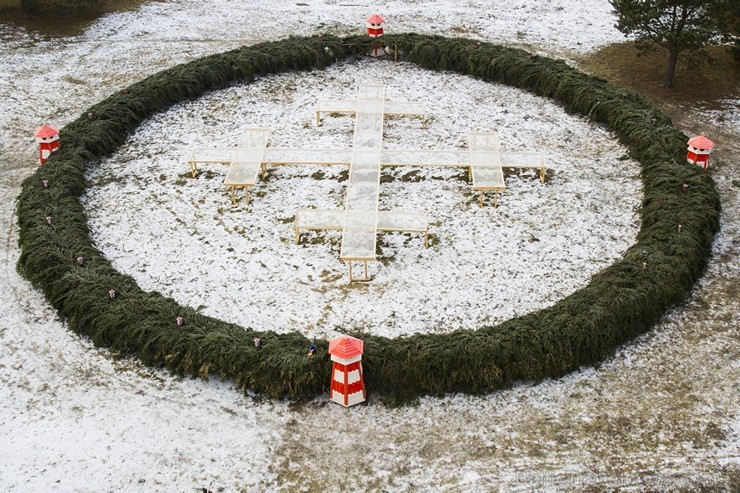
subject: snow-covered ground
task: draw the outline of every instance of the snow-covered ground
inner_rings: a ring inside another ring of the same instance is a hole
[[[105,17],[80,36],[51,40],[0,25],[0,167],[0,221],[4,234],[0,294],[0,439],[0,485],[11,491],[193,491],[206,487],[214,491],[315,490],[580,490],[595,488],[636,490],[729,489],[738,482],[738,251],[738,189],[731,171],[739,154],[737,114],[709,115],[696,131],[717,133],[716,177],[724,203],[723,226],[709,270],[691,298],[668,314],[660,325],[595,369],[586,369],[557,381],[527,384],[483,397],[455,396],[422,399],[418,405],[392,410],[375,401],[348,411],[320,400],[300,406],[239,395],[226,383],[183,380],[95,348],[68,331],[36,291],[13,270],[18,257],[13,204],[20,182],[34,167],[33,129],[43,121],[64,125],[92,103],[162,67],[249,42],[328,30],[341,34],[357,31],[372,11],[387,15],[389,30],[472,36],[499,42],[531,43],[540,52],[572,54],[620,39],[607,1],[399,2],[346,6],[339,2],[254,2],[234,8],[234,1],[149,2],[139,10]],[[89,203],[114,196],[143,211],[160,201],[161,222],[189,211],[192,221],[153,250],[131,241],[160,241],[139,224],[124,228],[121,206],[92,218],[100,242],[121,268],[132,268],[144,286],[171,291],[183,301],[194,298],[175,278],[185,264],[203,261],[202,237],[215,236],[211,246],[220,250],[227,239],[237,248],[251,248],[243,232],[252,227],[284,228],[261,240],[280,263],[290,256],[280,248],[306,255],[298,265],[322,262],[336,266],[336,246],[325,240],[296,250],[282,220],[291,216],[294,205],[280,200],[330,201],[344,190],[333,171],[319,181],[301,167],[273,170],[251,209],[230,205],[217,177],[176,180],[185,172],[184,149],[169,149],[161,139],[231,143],[242,121],[218,106],[247,94],[274,92],[249,114],[272,118],[273,144],[282,145],[309,144],[327,141],[340,147],[351,127],[348,118],[328,118],[320,129],[304,128],[316,97],[353,94],[355,71],[368,69],[388,81],[393,98],[426,99],[433,84],[459,84],[459,99],[445,101],[426,134],[403,120],[392,120],[386,132],[389,145],[461,145],[467,131],[495,125],[508,139],[553,153],[553,174],[544,186],[528,174],[508,177],[510,187],[499,210],[475,208],[464,182],[437,170],[420,182],[393,181],[382,185],[388,207],[410,206],[441,215],[444,208],[422,200],[438,195],[456,214],[440,217],[439,243],[423,252],[417,239],[388,238],[389,262],[378,265],[377,280],[388,283],[410,264],[448,256],[467,242],[443,236],[442,231],[486,234],[524,218],[523,206],[550,207],[549,200],[562,200],[564,210],[575,211],[579,201],[567,187],[585,191],[583,217],[599,221],[599,206],[612,210],[620,200],[618,186],[601,192],[606,180],[634,184],[634,167],[627,161],[621,175],[608,166],[622,151],[602,130],[565,116],[544,102],[515,93],[511,108],[497,106],[497,88],[452,76],[420,73],[415,68],[374,66],[332,68],[336,80],[312,89],[310,77],[283,77],[232,90],[167,112],[148,123],[107,166],[122,158],[142,173],[123,177],[106,168],[94,177]],[[620,232],[610,244],[608,233],[594,232],[577,264],[561,266],[568,283],[543,293],[547,305],[587,280],[590,256],[615,258],[634,235],[633,210],[640,190],[630,189],[611,227]],[[560,135],[572,124],[574,142],[607,148],[601,163],[568,160],[541,127]],[[214,249],[211,281],[230,305],[220,313],[205,296],[203,310],[244,323],[268,323],[239,318],[234,297],[227,298]],[[176,248],[197,226],[196,253],[172,268],[159,248]],[[165,126],[177,121],[193,123],[192,133],[172,138]],[[546,246],[548,216],[538,224],[522,224]],[[435,329],[410,318],[398,332]],[[287,196],[288,187],[302,189],[303,198]],[[525,276],[538,272],[509,262]],[[141,159],[142,148],[150,148],[155,159]],[[488,97],[491,105],[476,104],[475,97]],[[579,224],[556,225],[578,233]],[[532,310],[523,299],[515,310]],[[557,247],[548,258],[563,260]],[[284,91],[289,84],[306,90]]]
[[[590,276],[612,263],[635,241],[641,192],[638,164],[626,158],[627,151],[604,129],[571,116],[552,103],[517,90],[456,75],[431,73],[410,65],[371,61],[322,71],[265,78],[257,83],[215,93],[151,118],[113,158],[107,160],[88,177],[91,183],[85,203],[95,240],[120,271],[134,276],[143,288],[157,290],[207,314],[259,330],[303,330],[308,336],[328,337],[338,330],[365,330],[390,337],[415,332],[439,332],[496,323],[553,304],[588,282]],[[325,118],[321,128],[313,125],[317,99],[353,99],[360,81],[386,83],[390,100],[424,101],[430,115],[425,130],[416,118],[388,118],[385,124],[385,149],[466,149],[469,131],[497,131],[504,150],[536,150],[543,153],[550,168],[549,179],[542,185],[535,170],[509,175],[499,209],[492,207],[492,197],[481,209],[462,168],[398,168],[384,171],[380,202],[381,210],[427,212],[431,221],[432,247],[423,249],[423,235],[381,233],[381,261],[372,264],[373,283],[349,286],[347,268],[337,257],[340,232],[304,234],[300,245],[293,244],[293,217],[296,210],[306,207],[335,210],[343,208],[347,182],[340,179],[348,166],[300,165],[271,168],[269,180],[254,188],[250,207],[242,200],[233,207],[223,183],[226,166],[202,166],[199,180],[189,180],[188,149],[194,146],[233,146],[243,125],[271,127],[270,145],[293,148],[346,148],[352,145],[353,117]]]

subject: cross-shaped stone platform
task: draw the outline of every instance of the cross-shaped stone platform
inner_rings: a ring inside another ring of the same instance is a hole
[[[376,259],[377,232],[383,231],[425,232],[425,246],[428,246],[428,221],[425,213],[378,211],[381,166],[467,166],[473,190],[479,191],[481,208],[483,204],[483,191],[495,191],[495,206],[499,193],[506,189],[503,168],[538,168],[543,184],[546,170],[543,154],[534,152],[502,152],[495,132],[474,132],[469,135],[469,147],[468,151],[452,150],[384,150],[382,146],[384,116],[389,115],[412,115],[422,117],[422,127],[425,121],[425,111],[422,102],[386,101],[384,85],[362,85],[355,101],[336,100],[320,101],[316,113],[316,124],[320,126],[322,113],[349,113],[356,114],[352,149],[295,149],[266,147],[269,130],[264,128],[248,128],[243,131],[236,148],[197,148],[192,151],[189,162],[193,176],[197,173],[197,163],[225,163],[230,165],[224,184],[232,189],[232,201],[235,201],[235,188],[243,187],[249,204],[249,187],[256,185],[260,171],[264,177],[267,165],[288,164],[342,164],[351,166],[344,210],[303,209],[296,212],[294,224],[295,241],[300,241],[300,230],[342,230],[340,259],[349,263],[350,281],[369,280],[368,262]],[[353,275],[352,262],[364,263],[364,275],[358,276]]]

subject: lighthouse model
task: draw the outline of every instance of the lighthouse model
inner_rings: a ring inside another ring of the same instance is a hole
[[[40,164],[44,164],[52,152],[56,151],[59,147],[59,133],[58,129],[50,125],[46,124],[37,129],[35,133],[36,140],[39,145],[39,154]]]
[[[342,336],[331,340],[329,344],[329,353],[333,362],[330,391],[330,400],[347,407],[364,402],[366,397],[361,361],[364,344],[362,340],[348,336]]]
[[[382,25],[386,20],[377,14],[372,14],[367,20],[367,32],[370,37],[377,38],[383,35],[383,29]],[[375,45],[372,50],[370,54],[371,56],[376,57],[385,54],[385,48],[381,45]]]
[[[701,166],[707,170],[709,154],[714,146],[713,142],[704,136],[698,136],[690,139],[689,138],[687,152],[687,159],[688,163]]]
[[[374,37],[378,37],[383,35],[383,29],[382,25],[386,20],[377,14],[372,14],[367,20],[367,32],[369,36]]]

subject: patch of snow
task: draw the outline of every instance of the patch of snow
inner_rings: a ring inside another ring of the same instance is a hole
[[[734,133],[737,134],[740,127],[740,99],[727,99],[723,100],[713,101],[713,105],[718,107],[711,109],[704,109],[696,111],[695,120],[703,124],[712,126],[730,134]]]
[[[83,199],[95,242],[119,270],[133,276],[144,289],[160,291],[207,314],[259,330],[300,330],[310,337],[325,337],[341,330],[362,330],[390,337],[417,332],[442,332],[496,323],[550,305],[584,285],[592,275],[613,262],[635,241],[641,192],[638,166],[611,134],[541,98],[508,87],[490,84],[458,75],[433,73],[405,64],[371,61],[316,72],[268,77],[248,86],[230,88],[155,116],[138,130],[121,150],[87,176],[92,185]],[[381,184],[380,210],[428,212],[433,245],[425,250],[421,234],[380,233],[381,254],[371,266],[371,283],[348,286],[347,266],[338,260],[340,232],[303,234],[301,244],[294,244],[292,220],[296,210],[304,208],[343,209],[346,184],[339,176],[348,166],[302,165],[271,167],[268,180],[252,188],[252,203],[232,206],[223,183],[226,165],[201,165],[198,179],[189,179],[188,148],[204,146],[234,146],[242,126],[271,127],[270,145],[293,148],[351,148],[353,117],[324,117],[321,128],[313,125],[317,99],[353,99],[362,80],[386,83],[390,99],[424,101],[430,116],[427,129],[421,129],[418,118],[386,118],[384,145],[386,149],[462,149],[470,131],[497,131],[504,150],[534,150],[543,152],[551,171],[544,185],[533,170],[509,174],[499,207],[479,207],[464,169],[397,167],[382,174],[393,182]]]
[[[507,491],[731,489],[739,470],[737,315],[740,310],[737,294],[739,205],[735,174],[737,126],[725,142],[718,138],[717,156],[729,165],[711,169],[723,199],[722,227],[705,277],[687,302],[671,311],[654,330],[623,348],[597,369],[589,368],[555,381],[522,384],[491,395],[423,398],[418,405],[395,409],[379,404],[370,388],[370,404],[347,410],[320,399],[303,406],[242,397],[227,384],[180,379],[93,347],[58,320],[41,295],[14,271],[18,254],[13,206],[21,180],[35,169],[37,152],[32,131],[44,121],[63,126],[93,103],[161,68],[250,42],[282,38],[292,33],[359,32],[371,5],[344,6],[335,1],[306,0],[307,8],[291,2],[235,2],[180,0],[148,3],[134,12],[106,16],[82,36],[51,40],[0,26],[0,226],[5,234],[0,245],[0,433],[4,446],[0,454],[0,486],[11,491],[194,491],[206,487],[213,491],[298,491],[318,488],[398,491],[495,490]],[[387,30],[475,36],[466,26],[486,31],[487,40],[518,42],[517,30],[540,51],[562,53],[619,40],[607,1],[552,0],[537,2],[383,2],[377,10],[389,19]],[[193,186],[187,197],[214,201],[237,226],[245,211],[230,208],[217,178],[198,178],[170,190],[167,202],[174,209],[179,193]],[[292,179],[298,188],[301,169],[275,171],[255,205],[265,204]],[[558,184],[555,180],[541,186],[532,176],[509,177],[527,195]],[[321,181],[306,177],[315,201],[326,200],[319,182],[334,180],[331,176]],[[176,157],[164,180],[185,172],[181,155]],[[346,118],[327,118],[325,128],[351,128]],[[239,130],[211,130],[229,145]],[[315,251],[337,261],[329,245],[320,244]],[[298,120],[291,116],[272,129],[287,129]],[[317,95],[306,91],[305,109],[312,108]],[[514,205],[510,189],[498,213]],[[345,84],[346,95],[354,95],[356,80]],[[517,17],[526,8],[539,10],[532,15]],[[437,193],[443,181],[436,181],[428,193]],[[392,122],[406,133],[404,119]],[[711,136],[711,122],[699,131]],[[344,462],[355,467],[337,467],[337,456]],[[464,187],[449,196],[458,201]],[[494,213],[469,208],[470,214]],[[557,173],[555,179],[580,175]],[[194,143],[184,137],[181,149]],[[192,210],[192,200],[180,206]],[[319,131],[310,138],[327,138]]]
[[[281,437],[281,429],[289,418],[287,403],[277,402],[256,402],[235,392],[231,384],[175,378],[161,371],[147,368],[137,361],[116,358],[77,336],[58,320],[39,292],[14,273],[4,271],[0,291],[0,311],[3,315],[0,327],[0,385],[3,405],[0,409],[0,432],[4,445],[0,451],[0,485],[9,490],[42,491],[98,491],[106,489],[152,491],[190,490],[194,485],[212,487],[238,479],[239,488],[261,489],[259,485],[273,483],[277,477],[270,470],[270,456]],[[8,259],[10,268],[18,257],[15,251]],[[239,471],[239,475],[223,474],[225,470]]]
[[[134,11],[106,17],[95,24],[84,36],[84,40],[94,42],[104,39],[113,44],[136,42],[140,39],[176,42],[186,45],[218,40],[230,43],[252,42],[257,39],[273,39],[277,34],[310,35],[325,32],[349,33],[364,32],[366,18],[373,13],[379,13],[385,17],[384,32],[421,32],[442,33],[489,40],[494,42],[543,45],[581,52],[589,51],[598,46],[622,40],[624,36],[613,26],[617,23],[608,0],[579,1],[561,0],[534,2],[523,0],[504,2],[435,0],[422,2],[411,0],[386,1],[379,5],[339,3],[335,1],[315,1],[300,3],[289,1],[258,0],[237,5],[227,0],[192,0],[173,3],[151,2]],[[147,23],[138,22],[146,17]]]

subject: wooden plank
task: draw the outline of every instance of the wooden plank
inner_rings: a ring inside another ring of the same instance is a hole
[[[262,164],[341,164],[346,165],[351,164],[353,149],[299,149],[277,148],[270,147],[265,149],[264,156],[262,160]]]
[[[226,186],[252,186],[257,182],[257,178],[260,171],[260,164],[254,162],[250,163],[234,162],[230,167],[226,177],[223,183]]]
[[[444,150],[383,150],[381,153],[381,162],[383,166],[470,166],[470,155],[469,151]]]
[[[356,100],[319,100],[317,104],[317,112],[326,113],[354,113],[356,110]]]
[[[341,210],[299,209],[296,213],[294,223],[295,227],[299,229],[324,230],[342,230],[344,226],[345,211]]]
[[[383,211],[378,212],[377,229],[384,231],[409,232],[426,232],[428,229],[428,215],[424,213],[397,212]]]
[[[344,226],[346,212],[341,210],[301,209],[296,212],[294,226],[299,229],[314,230],[341,230]],[[377,214],[377,230],[393,232],[425,232],[428,228],[428,215],[423,213],[382,211]]]
[[[546,166],[543,153],[539,152],[499,152],[499,155],[502,167],[533,168],[546,168]]]
[[[390,100],[385,102],[384,114],[389,115],[400,115],[419,116],[423,117],[426,113],[424,103],[411,101],[392,101]]]
[[[473,166],[472,170],[473,190],[504,190],[506,187],[502,167]]]

